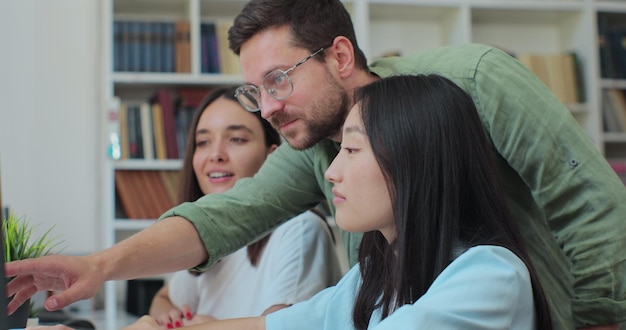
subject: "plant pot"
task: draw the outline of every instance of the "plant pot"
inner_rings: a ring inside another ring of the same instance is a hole
[[[8,329],[22,328],[26,327],[29,316],[30,306],[30,299],[22,304],[13,314],[8,316]],[[9,298],[9,302],[10,300],[13,298]]]

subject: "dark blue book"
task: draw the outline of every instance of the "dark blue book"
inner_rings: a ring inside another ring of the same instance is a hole
[[[598,28],[598,37],[597,37],[600,65],[601,77],[606,78],[616,78],[616,73],[610,36],[609,35],[611,30],[610,17],[608,14],[600,13],[597,18]]]
[[[120,30],[119,57],[119,62],[118,71],[129,71],[130,65],[130,22],[126,21],[118,21],[118,26]]]
[[[619,79],[626,79],[626,28],[616,28],[609,32],[609,37],[613,59],[613,63],[615,72],[614,78]],[[626,14],[623,19],[626,20]]]
[[[138,22],[139,26],[140,36],[140,72],[148,72],[152,71],[152,51],[151,47],[152,41],[152,36],[150,26],[151,22]]]
[[[200,47],[201,51],[200,58],[201,73],[207,73],[209,72],[208,49],[208,42],[206,34],[206,23],[202,23],[200,27]]]
[[[160,22],[150,22],[149,25],[150,32],[152,39],[150,50],[153,57],[151,64],[152,65],[149,71],[154,72],[162,72],[161,64],[162,50],[161,52],[162,43],[161,39],[162,39],[161,29],[160,26],[161,26]]]
[[[174,35],[175,37],[174,28],[174,22],[165,22],[161,24],[162,40],[162,48],[161,48],[163,56],[162,57],[162,72],[174,72]]]
[[[121,28],[122,22],[115,20],[113,23],[113,70],[117,72],[121,71],[121,45],[122,39]]]
[[[134,21],[128,21],[129,35],[129,62],[128,71],[137,72],[141,70],[141,31],[140,22]]]
[[[220,73],[220,62],[218,48],[218,43],[216,33],[216,28],[215,23],[211,22],[212,23],[207,23],[206,28],[206,33],[208,52],[208,73]]]

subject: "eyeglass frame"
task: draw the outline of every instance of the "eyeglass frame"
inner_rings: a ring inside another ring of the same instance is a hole
[[[290,77],[289,73],[312,58],[326,49],[328,47],[321,47],[321,48],[302,59],[287,70],[277,69],[271,71],[265,75],[262,81],[261,86],[270,96],[277,100],[283,100],[287,98],[292,94],[294,89],[293,82]],[[258,86],[251,84],[245,84],[238,87],[235,91],[235,97],[243,108],[250,112],[255,112],[260,111],[261,107],[260,90]],[[273,94],[271,87],[269,90],[265,85],[265,82],[268,77],[277,72],[278,72],[286,77],[290,87],[290,91],[283,97],[279,97]],[[249,108],[239,97],[245,94],[252,95],[257,104],[257,108],[255,109]],[[247,87],[258,91],[258,98],[249,93]]]

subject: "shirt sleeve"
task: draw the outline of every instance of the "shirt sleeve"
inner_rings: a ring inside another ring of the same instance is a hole
[[[264,303],[265,309],[277,304],[292,304],[309,299],[320,291],[337,283],[341,276],[341,269],[330,234],[329,230],[323,220],[311,211],[302,214],[282,225],[271,235],[270,242],[263,253],[262,258],[270,258],[271,272],[267,277],[273,279],[264,287],[259,289],[259,293],[263,292]],[[270,243],[272,248],[268,250]]]
[[[495,246],[479,246],[470,249],[457,258],[439,275],[425,294],[413,304],[402,306],[372,329],[380,330],[415,329],[495,329],[535,329],[535,315],[532,288],[528,271],[524,263],[508,249]]]
[[[171,303],[179,308],[186,304],[189,305],[192,311],[196,313],[198,309],[199,300],[197,280],[198,277],[193,276],[187,271],[180,271],[173,274],[168,282],[168,293]]]

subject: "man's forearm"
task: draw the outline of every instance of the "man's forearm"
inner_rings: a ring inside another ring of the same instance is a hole
[[[202,242],[193,224],[181,217],[172,217],[164,219],[109,248],[91,255],[97,260],[107,280],[123,280],[172,272],[192,267],[206,261],[208,255]]]

